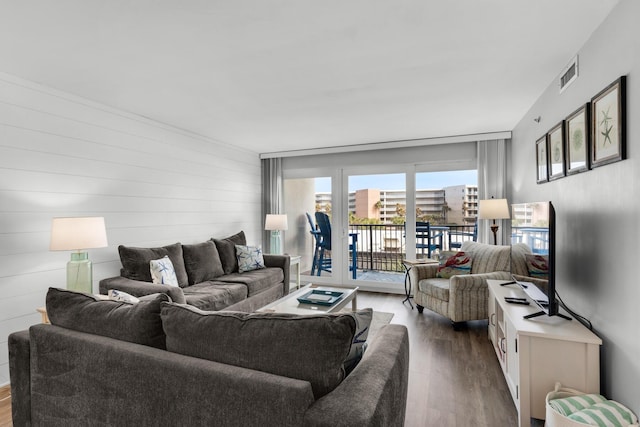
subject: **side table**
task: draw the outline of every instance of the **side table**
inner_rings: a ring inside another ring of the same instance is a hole
[[[46,307],[39,307],[35,310],[40,313],[42,318],[41,320],[43,324],[49,324],[50,322],[47,314]]]
[[[289,255],[290,259],[290,265],[291,267],[296,266],[296,273],[295,275],[296,289],[300,289],[301,283],[300,274],[301,276],[301,256],[299,255]]]
[[[418,265],[437,264],[438,260],[427,258],[425,259],[406,259],[402,260],[403,267],[405,268],[405,278],[404,282],[405,288],[405,293],[406,297],[403,301],[403,303],[408,301],[412,309],[414,308],[411,302],[412,295],[411,294],[411,288],[412,286],[410,277],[409,272],[412,268]]]

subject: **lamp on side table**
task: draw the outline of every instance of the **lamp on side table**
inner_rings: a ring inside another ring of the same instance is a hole
[[[67,264],[67,289],[87,293],[92,293],[93,286],[92,275],[92,267],[86,249],[108,247],[104,217],[72,217],[70,218],[53,218],[51,232],[50,251],[72,251],[71,259]]]
[[[269,253],[278,255],[282,255],[282,246],[281,231],[288,229],[287,216],[286,214],[267,214],[265,221],[265,230],[270,230],[271,232],[270,248]]]

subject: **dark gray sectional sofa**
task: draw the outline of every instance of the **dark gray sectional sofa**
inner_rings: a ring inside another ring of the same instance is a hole
[[[346,313],[301,316],[273,313],[205,312],[186,304],[174,304],[165,293],[145,296],[136,304],[99,299],[95,296],[51,288],[47,295],[47,310],[52,324],[40,324],[8,336],[13,426],[280,426],[403,426],[407,397],[409,346],[407,330],[403,325],[386,325],[381,328],[354,369],[345,377],[343,360],[356,341],[357,315]]]
[[[99,292],[104,295],[112,288],[138,297],[155,293],[166,293],[175,303],[184,303],[206,310],[230,310],[251,312],[279,298],[288,293],[290,269],[288,256],[264,254],[265,268],[239,273],[234,245],[246,245],[246,236],[242,231],[234,235],[223,239],[211,239],[202,243],[187,245],[178,243],[158,248],[139,248],[120,246],[119,251],[122,267],[120,276],[101,280],[99,284]],[[174,266],[179,285],[175,287],[152,283],[148,261],[168,256]]]

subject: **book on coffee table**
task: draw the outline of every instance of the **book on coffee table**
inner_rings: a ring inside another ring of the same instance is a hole
[[[319,289],[315,289],[296,299],[301,303],[306,304],[332,305],[336,302],[341,299],[344,293],[337,291],[330,291]]]

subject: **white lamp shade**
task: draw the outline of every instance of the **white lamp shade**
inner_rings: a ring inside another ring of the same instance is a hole
[[[108,246],[104,217],[73,217],[71,218],[53,218],[52,223],[50,246],[50,250],[76,250],[106,247]]]
[[[479,219],[506,219],[510,218],[510,214],[508,204],[506,199],[486,199],[479,201]]]
[[[265,230],[288,230],[287,214],[267,214],[265,222]]]

